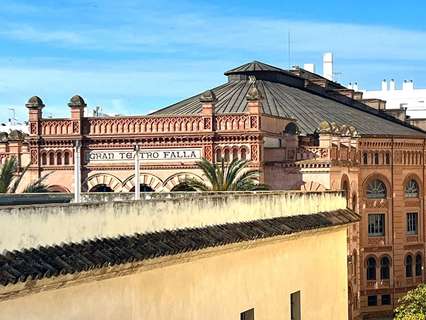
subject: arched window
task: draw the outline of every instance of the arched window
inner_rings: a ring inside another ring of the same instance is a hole
[[[372,199],[382,199],[386,198],[386,187],[384,183],[380,180],[376,179],[369,182],[367,188],[367,198]]]
[[[405,270],[406,276],[407,277],[412,277],[413,275],[413,259],[411,255],[408,255],[405,259],[405,266],[406,272]]]
[[[297,135],[299,132],[298,126],[294,123],[292,122],[290,123],[285,127],[284,132],[286,134]]]
[[[379,164],[379,154],[378,153],[374,153],[374,164],[377,165]]]
[[[390,278],[390,262],[389,258],[385,256],[381,258],[380,266],[380,270],[381,280],[386,280]]]
[[[153,188],[146,184],[140,184],[140,192],[154,192],[155,190]],[[132,192],[135,192],[135,187],[134,186],[128,191]]]
[[[229,162],[230,160],[230,153],[229,149],[225,149],[224,154],[224,160],[225,162]]]
[[[376,259],[373,257],[369,257],[367,261],[367,280],[376,280]]]
[[[232,159],[234,160],[238,159],[238,149],[236,148],[233,149]]]
[[[222,160],[221,149],[216,149],[216,162],[220,162]]]
[[[241,151],[241,158],[242,160],[246,160],[247,158],[247,152],[245,148],[242,148]]]
[[[419,189],[418,184],[415,179],[410,179],[412,180],[409,180],[405,187],[405,197],[410,198],[417,198],[419,195]]]
[[[58,165],[62,165],[62,155],[60,152],[56,154],[56,161],[57,159],[56,164]]]
[[[67,151],[65,151],[64,154],[64,165],[69,165],[70,163],[70,153]]]
[[[50,153],[49,154],[49,165],[54,165],[55,163],[55,156],[53,152],[52,152]]]
[[[353,274],[356,278],[357,272],[357,253],[354,249],[353,254]]]
[[[417,254],[415,260],[415,276],[419,277],[420,276],[422,275],[422,258],[421,254]]]
[[[368,155],[365,151],[365,153],[363,153],[363,164],[366,164],[364,165],[368,164]]]
[[[390,155],[391,154],[387,153],[385,155],[385,161],[386,165],[389,165],[390,163]]]
[[[42,165],[47,165],[47,155],[46,153],[42,153],[41,157],[42,159]]]

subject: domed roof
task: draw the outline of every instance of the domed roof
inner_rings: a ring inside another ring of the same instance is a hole
[[[81,96],[77,95],[74,95],[70,100],[69,104],[68,104],[70,107],[75,106],[81,106],[85,107],[86,105],[85,101],[84,100]]]
[[[44,107],[43,101],[37,96],[32,96],[28,101],[26,105],[27,108],[40,108]]]

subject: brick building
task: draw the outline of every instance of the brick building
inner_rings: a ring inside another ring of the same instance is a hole
[[[69,191],[73,189],[75,143],[81,143],[82,181],[83,191],[130,191],[134,189],[133,148],[135,144],[141,146],[141,190],[146,191],[180,191],[186,177],[202,178],[194,162],[203,157],[211,161],[223,158],[228,161],[234,158],[249,159],[251,167],[260,169],[262,181],[275,189],[328,190],[345,190],[349,207],[361,214],[360,225],[352,227],[348,235],[349,299],[349,312],[352,318],[364,318],[390,315],[398,297],[424,280],[425,248],[424,192],[425,182],[425,132],[396,119],[373,107],[381,101],[362,99],[362,93],[353,91],[313,73],[300,69],[287,71],[258,62],[253,62],[225,72],[229,82],[146,116],[112,117],[84,117],[86,104],[80,96],[74,96],[69,103],[71,117],[67,119],[44,119],[42,113],[44,105],[40,98],[34,97],[28,101],[30,133],[24,140],[4,136],[0,142],[1,156],[18,155],[22,164],[31,163],[26,179],[33,179],[47,172],[54,171],[47,179],[53,191]]]

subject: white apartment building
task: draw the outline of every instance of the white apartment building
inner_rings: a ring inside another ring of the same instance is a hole
[[[396,80],[392,79],[388,82],[386,79],[381,82],[381,90],[363,90],[363,98],[366,99],[376,98],[386,101],[386,110],[395,109],[405,109],[407,114],[411,119],[426,118],[426,89],[416,89],[412,80],[404,80],[401,87],[397,88]],[[351,85],[349,85],[350,89]]]

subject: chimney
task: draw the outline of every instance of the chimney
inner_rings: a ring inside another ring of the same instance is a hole
[[[389,85],[389,90],[392,91],[396,89],[395,80],[393,79],[391,79]]]
[[[349,83],[347,87],[349,89],[353,89],[353,87],[352,83]]]
[[[385,78],[383,81],[382,79],[381,85],[381,89],[382,91],[386,91],[388,90],[388,86],[387,81]]]
[[[314,73],[315,73],[315,65],[311,63],[307,64],[304,64],[304,65],[303,69],[309,72]]]
[[[332,52],[325,52],[323,56],[323,77],[329,80],[333,81],[333,56]]]

